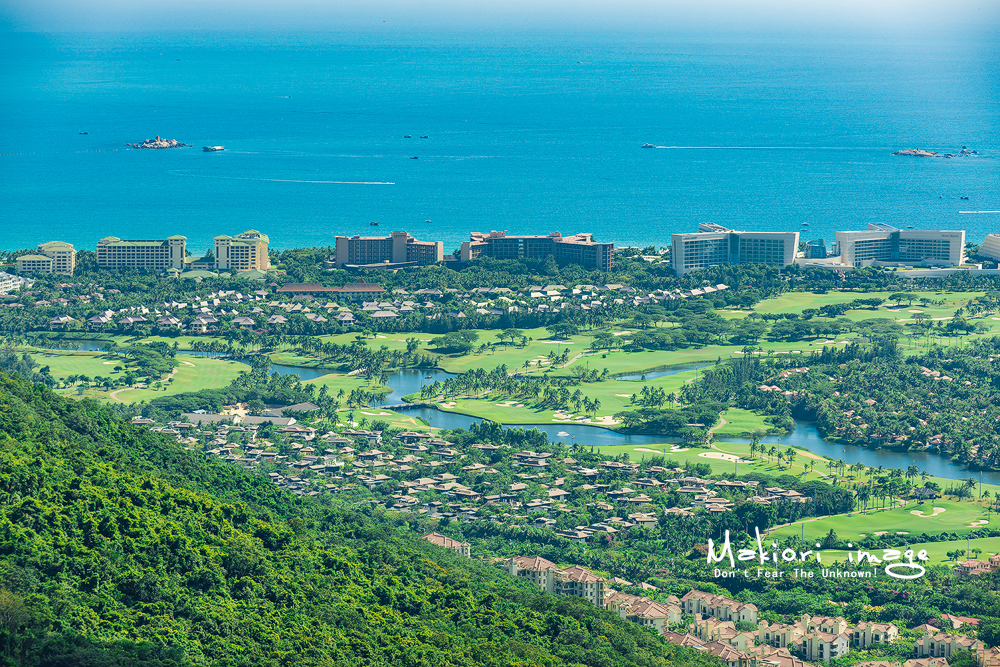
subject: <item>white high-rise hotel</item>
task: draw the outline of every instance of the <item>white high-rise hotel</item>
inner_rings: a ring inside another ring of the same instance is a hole
[[[868,266],[876,262],[948,267],[961,265],[964,257],[965,230],[936,230],[899,229],[884,223],[870,223],[867,231],[842,231],[835,234],[840,252],[840,263],[849,266]]]
[[[678,277],[696,269],[725,264],[759,263],[783,267],[795,262],[799,239],[799,232],[751,232],[731,230],[711,223],[700,223],[698,233],[672,234],[671,263]]]

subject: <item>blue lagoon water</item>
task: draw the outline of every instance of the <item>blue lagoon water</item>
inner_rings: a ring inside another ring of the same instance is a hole
[[[677,34],[653,41],[602,36],[474,36],[313,34],[296,38],[198,33],[139,35],[5,35],[0,43],[0,249],[19,249],[57,238],[91,250],[100,237],[149,238],[186,234],[192,253],[208,248],[214,235],[256,228],[269,234],[274,248],[332,245],[337,234],[366,234],[404,228],[420,238],[443,239],[449,253],[473,230],[530,233],[588,231],[622,245],[668,245],[670,233],[693,230],[703,220],[743,229],[804,230],[804,240],[878,221],[929,228],[966,228],[973,241],[994,230],[1000,216],[959,214],[960,210],[1000,210],[999,115],[995,38],[928,39],[763,37],[750,40]],[[892,157],[900,147],[955,151],[966,145],[982,157],[950,160]],[[125,150],[125,144],[157,135],[191,144],[194,148],[160,151]],[[202,145],[225,145],[226,152],[202,153]],[[640,149],[644,142],[669,148]]]

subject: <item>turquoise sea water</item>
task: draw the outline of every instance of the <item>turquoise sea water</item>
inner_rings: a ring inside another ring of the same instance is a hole
[[[208,247],[212,236],[256,228],[270,235],[273,248],[332,245],[334,235],[407,230],[419,238],[443,239],[448,253],[473,231],[532,233],[588,231],[620,245],[669,245],[669,235],[707,221],[742,229],[803,230],[803,238],[833,239],[837,229],[863,229],[871,220],[921,228],[967,229],[971,241],[1000,230],[1000,214],[960,214],[961,210],[1000,210],[1000,101],[995,38],[893,41],[882,38],[759,37],[752,40],[685,35],[642,41],[606,36],[472,36],[319,34],[291,37],[172,33],[128,37],[105,35],[6,35],[0,47],[0,248],[19,249],[57,238],[91,250],[102,235],[149,239],[184,233],[193,253]],[[975,159],[894,158],[896,149],[917,147],[953,153],[965,146],[981,151]],[[186,142],[194,148],[162,151],[125,150],[125,144],[157,135]],[[202,153],[202,145],[226,145],[225,153]],[[641,149],[644,142],[672,148]]]

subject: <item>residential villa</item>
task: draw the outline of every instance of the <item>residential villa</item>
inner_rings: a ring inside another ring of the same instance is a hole
[[[461,542],[435,532],[422,536],[422,538],[436,545],[455,552],[460,555],[467,557],[471,557],[470,550],[470,544],[466,542]]]

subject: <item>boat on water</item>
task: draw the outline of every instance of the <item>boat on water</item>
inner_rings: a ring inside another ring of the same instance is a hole
[[[83,132],[78,132],[79,135],[87,135],[90,133],[85,131]]]
[[[419,159],[418,156],[411,156],[410,159],[415,160]]]
[[[404,138],[408,138],[406,139],[412,138],[412,135],[405,135]]]
[[[204,152],[217,152],[225,150],[225,146],[204,146],[203,149]]]
[[[648,143],[646,143],[642,145],[642,148],[656,148],[656,146],[652,144]]]
[[[967,200],[970,198],[967,196],[960,196],[960,199],[963,200]]]
[[[564,431],[561,431],[557,433],[557,437],[568,437],[571,435],[570,434]]]
[[[370,226],[378,226],[379,224],[379,222],[375,221],[377,222],[369,222]]]
[[[809,223],[805,222],[802,222],[801,225],[804,226],[809,226]]]
[[[429,138],[429,136],[427,135],[421,135],[420,138],[425,139]]]
[[[910,225],[905,228],[909,229],[913,229],[915,227],[912,225]]]

